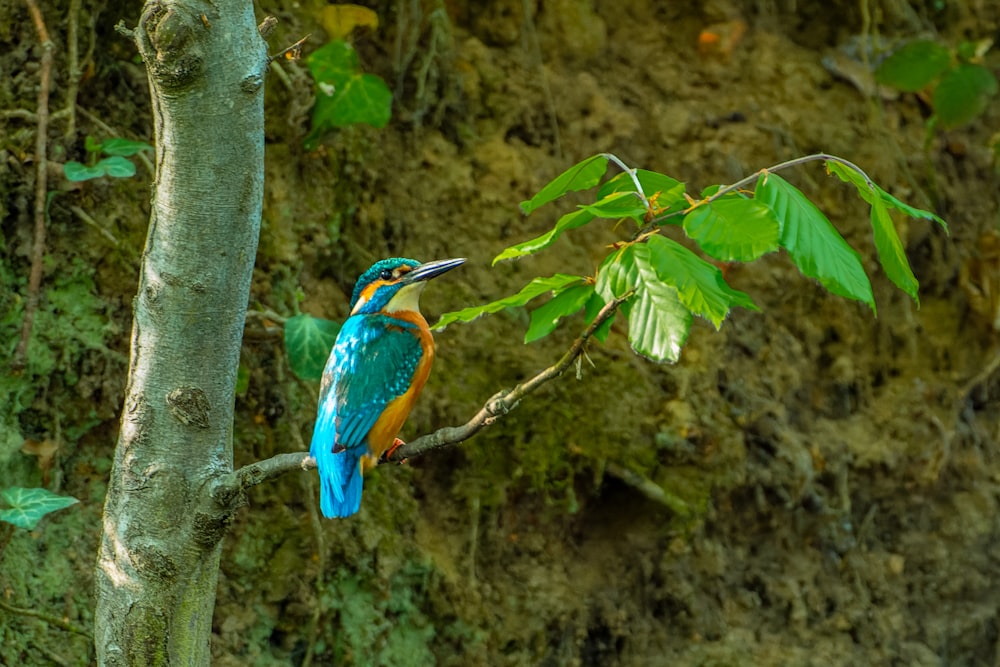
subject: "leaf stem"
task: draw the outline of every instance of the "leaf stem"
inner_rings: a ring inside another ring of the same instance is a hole
[[[92,641],[94,636],[83,628],[53,615],[31,609],[21,608],[10,605],[0,599],[0,609],[10,613],[38,619],[58,628],[86,637]]]
[[[613,162],[624,172],[630,176],[636,188],[637,193],[646,209],[650,211],[650,204],[644,192],[637,175],[637,169],[629,167],[619,158],[613,154],[609,153],[602,153],[601,155]]]

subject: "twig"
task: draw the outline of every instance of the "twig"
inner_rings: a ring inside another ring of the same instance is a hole
[[[626,165],[623,161],[613,154],[609,153],[603,153],[602,155],[614,163],[624,172],[629,175],[644,206],[648,211],[650,208],[650,204],[643,190],[637,175],[637,170]]]
[[[21,119],[31,122],[37,121],[37,113],[24,109],[14,109],[12,110],[4,110],[0,111],[0,118]]]
[[[823,153],[819,153],[792,159],[757,171],[735,183],[721,188],[711,196],[705,199],[694,202],[689,208],[668,213],[652,221],[654,225],[668,219],[689,213],[694,208],[708,204],[757,180],[762,174],[779,171],[813,161],[831,161],[845,165],[861,175],[873,192],[878,192],[874,182],[862,169],[852,162],[840,157]]]
[[[70,667],[69,663],[59,655],[49,649],[39,642],[31,641],[30,640],[29,645],[38,651],[51,662],[60,667]]]
[[[475,416],[464,425],[456,427],[445,427],[431,434],[420,437],[398,448],[389,460],[395,462],[422,455],[430,451],[464,441],[512,410],[522,398],[535,391],[542,385],[565,372],[583,351],[588,341],[602,324],[613,316],[621,305],[634,294],[630,291],[625,295],[607,303],[594,320],[576,340],[558,362],[523,383],[519,384],[509,391],[501,391],[491,397]]]
[[[246,319],[253,319],[270,320],[280,325],[284,325],[287,319],[287,318],[278,314],[273,311],[265,309],[266,310],[248,310],[246,313]]]
[[[608,461],[605,465],[606,473],[620,480],[638,491],[651,500],[667,507],[677,515],[686,517],[692,514],[691,507],[683,500],[677,496],[668,492],[652,480],[633,471]]]
[[[68,113],[68,120],[64,137],[71,142],[76,137],[76,115],[75,111],[80,81],[82,75],[79,63],[79,17],[81,5],[81,0],[70,0],[67,37],[67,48],[69,79],[67,87],[65,109]]]
[[[5,550],[11,541],[15,530],[15,525],[4,522],[0,522],[0,561],[2,561],[2,557]]]
[[[510,390],[503,390],[491,397],[472,419],[463,425],[455,427],[444,427],[435,432],[418,438],[398,448],[387,461],[397,462],[409,458],[414,458],[440,448],[461,443],[515,408],[521,399],[537,390],[540,386],[564,373],[583,352],[588,341],[599,328],[616,313],[619,307],[633,295],[631,291],[605,305],[594,320],[574,342],[558,362]],[[217,501],[226,506],[248,489],[263,482],[271,480],[294,470],[305,470],[315,468],[317,463],[308,453],[301,452],[285,453],[247,465],[221,478],[212,493]]]
[[[49,116],[49,93],[54,46],[50,38],[40,10],[35,0],[25,0],[34,23],[43,50],[41,60],[37,115],[38,119],[35,152],[36,171],[35,198],[35,218],[34,237],[31,255],[31,266],[21,336],[11,363],[12,368],[19,371],[25,367],[28,343],[30,339],[38,303],[42,277],[46,235],[47,173],[47,136]]]
[[[114,245],[118,246],[120,241],[108,230],[103,227],[84,210],[80,207],[75,205],[70,205],[69,208],[72,212],[86,224],[93,227]]]
[[[92,641],[93,637],[91,633],[83,628],[53,615],[31,609],[22,608],[11,606],[0,598],[0,609],[9,613],[38,619],[58,628],[86,637]]]
[[[312,34],[308,34],[285,49],[275,54],[268,57],[268,64],[283,57],[289,60],[298,60],[301,55],[302,46]]]
[[[110,137],[115,137],[120,136],[123,134],[107,124],[97,116],[83,107],[77,107],[77,111],[83,116],[96,125]],[[140,151],[134,155],[142,163],[151,176],[155,177],[155,169],[151,161],[147,156],[145,151]]]

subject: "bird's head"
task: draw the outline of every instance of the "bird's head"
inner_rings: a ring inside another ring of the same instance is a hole
[[[444,273],[464,263],[464,258],[441,260],[422,264],[416,260],[404,258],[389,258],[375,263],[359,277],[354,290],[351,303],[351,315],[364,314],[374,314],[379,312],[418,311],[420,293],[428,280]]]

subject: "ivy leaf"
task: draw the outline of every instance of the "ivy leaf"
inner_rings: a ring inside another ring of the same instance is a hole
[[[876,308],[870,282],[865,272],[859,255],[843,238],[826,217],[803,193],[776,174],[768,173],[758,180],[755,193],[755,198],[772,209],[781,224],[781,243],[804,275],[817,279],[824,287],[835,294],[864,302],[876,313]]]
[[[641,221],[647,211],[635,190],[612,193],[592,204],[579,206],[580,209],[590,213],[595,217],[614,219],[629,217]]]
[[[676,288],[683,305],[694,313],[710,320],[718,331],[733,305],[757,311],[759,309],[748,295],[729,286],[718,267],[702,259],[681,244],[659,235],[652,235],[647,242],[650,253],[650,260],[660,280]]]
[[[100,148],[106,155],[115,156],[129,157],[139,153],[144,150],[152,150],[152,146],[144,142],[131,140],[120,138],[111,138],[101,144]]]
[[[469,322],[485,314],[498,312],[507,308],[523,306],[535,298],[551,291],[556,291],[564,289],[583,280],[580,276],[561,274],[556,274],[548,278],[540,277],[536,278],[514,295],[482,305],[443,314],[431,329],[440,330],[455,322]]]
[[[284,342],[291,369],[300,378],[306,380],[317,380],[321,379],[329,355],[335,343],[340,327],[338,323],[304,314],[286,319],[284,329]]]
[[[533,197],[529,200],[521,202],[520,207],[526,216],[543,205],[561,197],[569,192],[588,189],[598,184],[601,178],[606,172],[608,159],[603,153],[588,158],[574,165],[558,176],[545,186]]]
[[[913,273],[896,229],[883,200],[879,197],[875,197],[872,202],[871,213],[871,222],[876,246],[881,264],[887,275],[894,284],[907,294],[919,305],[918,289],[919,285]]]
[[[934,213],[908,205],[882,189],[877,184],[868,181],[862,173],[839,162],[830,160],[825,162],[828,172],[835,174],[843,181],[854,185],[859,195],[866,202],[872,205],[873,197],[873,191],[879,195],[885,205],[900,211],[914,218],[932,220],[938,223],[947,233],[948,229],[947,223]]]
[[[875,77],[878,82],[905,92],[916,92],[927,86],[950,65],[951,58],[948,50],[943,46],[931,40],[916,40],[906,44],[887,57],[876,69]]]
[[[684,217],[683,226],[688,236],[697,242],[706,253],[719,260],[749,262],[778,249],[779,223],[771,209],[759,201],[742,197],[724,197],[718,200],[697,207]]]
[[[45,515],[63,509],[79,502],[76,498],[54,494],[42,488],[32,488],[12,487],[3,490],[0,495],[11,508],[0,510],[0,520],[27,530],[33,530]]]
[[[590,284],[577,284],[559,292],[550,300],[532,312],[529,327],[526,333],[524,342],[529,343],[548,335],[557,327],[561,318],[572,314],[582,309],[594,294],[594,286]]]
[[[984,112],[989,102],[989,98],[997,94],[998,86],[997,79],[991,71],[981,65],[969,63],[962,63],[944,74],[933,92],[932,102],[934,110],[943,125],[949,128],[954,128],[972,121]]]
[[[379,76],[358,72],[350,78],[331,96],[317,96],[317,104],[314,110],[314,125],[318,115],[321,123],[328,123],[336,127],[364,123],[380,129],[386,126],[391,117],[392,94],[385,82]]]
[[[118,178],[128,178],[136,175],[136,167],[132,162],[121,156],[110,156],[99,161],[97,166],[103,166],[106,173],[110,176]]]
[[[359,123],[365,123],[378,128],[385,127],[391,116],[392,94],[383,80],[376,76],[363,73],[360,69],[356,52],[350,44],[341,40],[333,40],[315,51],[306,60],[316,85],[311,131],[306,140],[306,146],[314,146],[322,134],[331,129]]]
[[[359,66],[359,62],[357,54],[353,47],[344,40],[333,40],[318,49],[307,57],[307,64],[316,83],[322,82],[340,86],[357,73]]]
[[[501,261],[528,255],[535,253],[553,244],[563,232],[583,226],[595,219],[595,215],[585,210],[578,210],[573,212],[563,215],[551,230],[540,236],[525,242],[507,248],[492,260],[494,265]]]
[[[79,182],[102,177],[107,174],[101,163],[91,166],[85,165],[79,162],[73,161],[69,161],[63,164],[64,175],[70,181]]]
[[[685,189],[685,184],[661,173],[640,169],[636,169],[636,176],[644,193],[654,206],[657,215],[676,210],[682,210],[687,207],[687,202],[684,197]],[[615,192],[636,192],[635,184],[629,173],[621,172],[601,185],[598,191],[598,198],[602,199]]]

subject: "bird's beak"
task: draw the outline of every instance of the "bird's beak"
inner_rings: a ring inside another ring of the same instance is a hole
[[[404,275],[401,281],[404,284],[410,284],[431,279],[440,275],[466,262],[466,258],[456,258],[454,259],[439,260],[421,264],[412,270]]]

